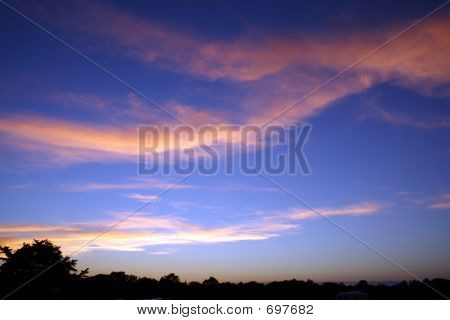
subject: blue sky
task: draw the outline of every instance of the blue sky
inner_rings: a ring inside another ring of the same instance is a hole
[[[244,125],[261,124],[443,3],[439,1],[415,2],[325,2],[199,2],[191,5],[181,2],[72,2],[40,1],[34,4],[10,0],[11,5],[189,124],[237,124]],[[309,175],[276,175],[269,178],[419,277],[449,277],[450,252],[449,89],[450,52],[449,7],[445,7],[278,118],[273,123],[280,125],[313,125],[304,151],[313,172]],[[15,248],[34,238],[50,238],[68,254],[100,232],[180,180],[182,175],[138,175],[136,159],[136,127],[141,124],[176,126],[175,119],[2,4],[0,8],[0,63],[3,77],[0,83],[1,202],[0,242]],[[200,280],[213,275],[224,281],[266,281],[292,278],[336,281],[410,279],[412,275],[400,270],[258,175],[226,174],[194,175],[113,230],[75,254],[81,266],[89,266],[92,273],[120,270],[155,278],[173,271],[188,280]]]

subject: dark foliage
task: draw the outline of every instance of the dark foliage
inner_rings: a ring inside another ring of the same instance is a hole
[[[3,296],[9,293],[13,290],[29,281],[31,281],[25,285],[10,297],[16,298],[39,298],[43,299],[50,298],[60,295],[64,287],[69,286],[73,281],[81,279],[87,274],[88,270],[84,270],[78,273],[75,267],[76,261],[62,255],[60,247],[54,245],[48,240],[34,240],[32,244],[24,243],[22,247],[15,251],[6,246],[0,247],[0,253],[3,255],[0,267],[0,291]]]
[[[328,282],[321,284],[316,283],[310,280],[304,281],[292,280],[273,282],[265,284],[256,282],[238,283],[220,282],[212,276],[201,283],[197,282],[182,282],[178,276],[173,273],[164,276],[159,280],[144,277],[142,278],[122,272],[113,272],[109,274],[100,274],[92,276],[86,276],[87,270],[78,272],[76,268],[76,261],[62,255],[59,247],[55,246],[48,240],[35,241],[31,244],[24,244],[22,248],[14,251],[7,247],[0,247],[0,251],[3,255],[3,262],[0,266],[0,295],[2,297],[52,265],[50,269],[13,294],[8,298],[17,299],[336,299],[337,296],[347,292],[360,292],[370,299],[442,299],[443,297],[419,281],[401,282],[392,286],[380,285],[373,285],[363,280],[355,285]],[[425,282],[445,295],[450,297],[450,280],[441,279],[425,280]]]

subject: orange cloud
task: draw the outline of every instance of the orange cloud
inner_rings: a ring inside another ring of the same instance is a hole
[[[5,142],[10,146],[31,151],[36,151],[48,153],[56,157],[54,161],[98,161],[110,159],[132,159],[131,156],[136,155],[137,145],[137,134],[136,130],[114,127],[84,124],[61,120],[57,120],[40,117],[12,117],[0,119],[0,131],[6,134]]]
[[[63,226],[51,226],[29,225],[0,225],[0,232],[5,233],[23,233],[32,232],[53,231],[73,231],[77,230],[76,228]]]
[[[52,163],[100,162],[123,161],[136,161],[139,149],[138,136],[138,128],[134,126],[112,126],[81,123],[63,120],[40,117],[7,117],[0,119],[0,131],[6,135],[1,138],[4,143],[14,148],[40,153],[50,158]],[[161,153],[171,150],[178,149],[183,150],[197,148],[202,143],[196,131],[193,137],[182,135],[176,136],[171,134],[158,134],[155,139],[160,139],[154,151]],[[218,139],[229,139],[224,129]]]
[[[256,222],[243,225],[238,224],[221,227],[205,227],[197,225],[176,217],[160,217],[136,215],[129,218],[85,247],[83,251],[100,250],[143,251],[145,246],[164,245],[231,242],[250,240],[263,240],[278,236],[277,232],[283,231],[286,227],[282,225],[268,229]],[[66,253],[76,250],[96,237],[98,233],[115,224],[113,220],[94,222],[64,226],[28,225],[0,226],[0,237],[4,243],[14,248],[20,247],[23,242],[27,242],[34,238],[48,238],[60,245]]]
[[[13,148],[38,153],[48,158],[48,162],[53,163],[104,162],[126,161],[135,162],[139,153],[139,144],[138,129],[136,125],[130,125],[114,126],[83,123],[72,121],[32,116],[13,116],[0,119],[0,132],[4,134],[1,138],[3,143]],[[171,131],[164,131],[158,130],[155,135],[153,130],[149,132],[150,139],[142,142],[146,146],[151,143],[155,146],[154,151],[159,154],[175,150],[196,150],[195,156],[201,155],[202,151],[199,147],[205,144],[223,146],[225,142],[239,143],[242,136],[240,131],[232,129],[230,125],[219,125],[215,131],[216,136],[209,130],[202,132],[191,127],[183,126],[178,131],[176,126],[168,127]],[[199,115],[193,112],[190,116]],[[185,155],[181,151],[180,156]],[[97,188],[93,184],[92,189]]]

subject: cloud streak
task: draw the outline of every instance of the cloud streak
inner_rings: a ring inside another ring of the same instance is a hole
[[[84,162],[136,162],[139,150],[138,129],[137,125],[107,125],[91,124],[65,120],[34,116],[11,116],[0,119],[0,133],[3,133],[2,142],[7,146],[27,152],[47,156],[52,163],[66,163],[70,164]],[[192,137],[186,135],[174,136],[173,131],[167,134],[161,133],[151,139],[160,139],[155,142],[155,152],[162,153],[176,149],[185,150],[198,148],[203,142],[198,132],[194,132]],[[227,134],[229,126],[224,126],[218,138],[221,144],[227,141],[235,142],[237,137]]]
[[[450,209],[450,193],[444,193],[441,195],[440,196],[438,201],[436,201],[428,206],[429,209],[439,209],[443,210],[446,209]]]
[[[317,218],[317,214],[313,211],[293,208],[283,212],[259,214],[253,219],[216,226],[203,226],[177,216],[160,216],[139,214],[132,216],[84,248],[83,252],[96,250],[143,251],[146,247],[164,245],[207,244],[264,240],[280,236],[285,232],[295,230],[300,227],[298,221],[303,220]],[[128,213],[117,214],[116,219],[60,225],[0,225],[0,238],[2,242],[14,248],[34,238],[48,238],[60,245],[67,253],[76,250],[122,218]],[[325,216],[350,216],[354,217],[371,215],[381,210],[383,206],[374,202],[366,202],[339,208],[323,208],[318,210]]]
[[[426,117],[411,116],[411,114],[405,113],[396,113],[382,108],[374,105],[372,105],[367,115],[363,116],[363,118],[373,118],[381,120],[385,122],[390,123],[396,125],[401,125],[413,127],[421,129],[429,129],[446,128],[450,127],[450,116],[440,115],[434,115]]]
[[[338,208],[322,208],[317,210],[321,215],[326,217],[335,216],[362,216],[371,215],[381,210],[383,207],[381,204],[373,202],[366,202],[364,203],[360,203],[344,207]],[[320,218],[320,215],[316,212],[312,210],[308,209],[295,209],[290,213],[290,217],[295,220],[301,220],[315,218]]]
[[[173,183],[167,181],[150,178],[137,178],[129,181],[123,182],[93,182],[74,184],[66,184],[61,186],[62,190],[73,192],[89,192],[93,191],[116,190],[129,190],[162,189],[183,189],[192,188],[193,186],[188,184],[184,184],[176,185]]]
[[[12,117],[0,119],[0,132],[4,133],[4,143],[12,147],[32,152],[45,153],[52,155],[54,162],[70,162],[75,163],[80,162],[91,161],[96,162],[124,160],[131,161],[133,155],[136,155],[137,145],[137,131],[113,126],[92,125],[62,120],[53,119],[42,117],[25,117]]]
[[[155,201],[159,199],[159,196],[157,195],[152,195],[144,194],[135,193],[131,194],[125,195],[129,198],[141,201],[142,202],[151,202]]]
[[[83,249],[83,251],[101,250],[142,251],[148,246],[186,244],[204,244],[253,240],[263,240],[277,236],[276,231],[283,231],[282,227],[269,231],[257,224],[235,225],[208,227],[201,226],[176,217],[166,217],[142,216],[131,217]],[[24,241],[29,241],[33,238],[48,238],[60,245],[66,253],[76,250],[84,244],[94,238],[98,233],[114,224],[114,220],[89,223],[84,223],[67,226],[29,225],[15,226],[0,226],[0,236],[2,242],[12,247],[19,247]]]
[[[294,33],[282,36],[263,30],[248,31],[230,40],[204,40],[200,34],[181,32],[173,27],[152,21],[110,5],[93,2],[77,4],[77,10],[71,10],[70,6],[58,7],[57,23],[73,31],[81,32],[88,36],[97,40],[97,45],[124,57],[131,58],[146,64],[209,79],[227,78],[236,81],[254,81],[298,65],[336,70],[342,69],[398,33],[413,22],[370,29],[356,29],[349,33],[320,34]],[[450,23],[445,14],[439,14],[421,24],[357,67],[361,72],[376,73],[380,78],[394,77],[409,85],[416,85],[424,81],[440,83],[449,79],[447,71],[449,65],[448,50],[450,45],[447,32]]]

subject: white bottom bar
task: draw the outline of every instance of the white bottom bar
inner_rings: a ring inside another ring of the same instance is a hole
[[[385,319],[450,319],[450,302],[433,300],[421,301],[376,301],[368,300],[364,301],[292,300],[251,300],[245,301],[221,300],[142,300],[126,301],[122,300],[78,301],[62,300],[54,301],[48,300],[40,301],[2,300],[0,304],[2,319],[43,319],[47,320],[76,319],[169,319],[236,319],[247,320],[259,319],[340,319],[351,320],[372,319],[376,320]]]

